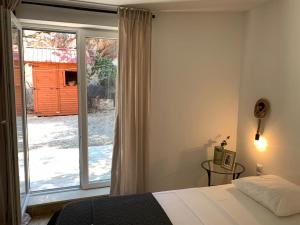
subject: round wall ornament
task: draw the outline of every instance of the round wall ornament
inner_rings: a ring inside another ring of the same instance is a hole
[[[254,110],[254,114],[256,118],[261,119],[265,118],[269,111],[270,107],[269,101],[266,99],[262,98],[260,99],[256,102]]]

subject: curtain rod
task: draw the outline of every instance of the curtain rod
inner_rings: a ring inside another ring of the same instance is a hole
[[[22,1],[22,4],[36,5],[43,6],[53,7],[60,8],[70,9],[83,11],[96,12],[105,13],[114,14],[118,14],[117,10],[98,9],[96,9],[81,7],[68,5],[54,4],[48,3],[36,2],[26,1]],[[155,18],[155,15],[152,15],[152,18]]]

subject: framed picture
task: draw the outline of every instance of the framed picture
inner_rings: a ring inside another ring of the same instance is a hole
[[[221,167],[225,169],[232,170],[233,170],[235,164],[236,152],[235,152],[228,150],[224,150],[222,161]]]

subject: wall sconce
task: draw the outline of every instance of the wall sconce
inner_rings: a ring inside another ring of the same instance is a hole
[[[261,130],[261,124],[262,120],[266,117],[270,109],[270,105],[268,100],[263,98],[261,98],[256,102],[254,110],[254,115],[258,120],[258,126],[257,131],[255,137],[255,141],[259,141],[260,140]]]
[[[259,152],[265,152],[268,146],[268,142],[267,141],[263,136],[260,136],[259,140],[254,140],[254,144],[256,148]]]

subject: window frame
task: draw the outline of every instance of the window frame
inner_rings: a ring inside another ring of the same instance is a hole
[[[82,162],[81,163],[82,167],[81,170],[82,174],[81,187],[82,189],[86,189],[106,187],[110,186],[110,180],[106,181],[98,182],[89,182],[88,153],[88,122],[87,99],[87,90],[86,85],[87,85],[85,73],[86,73],[85,53],[86,49],[85,42],[86,38],[96,38],[111,39],[118,40],[118,31],[108,30],[98,30],[84,29],[80,29],[79,34],[79,65],[79,73],[85,75],[80,77],[80,82],[82,88],[80,98],[81,105],[80,111],[83,116],[80,118],[82,119],[81,124],[82,125],[81,130],[81,137],[87,137],[80,140],[82,140],[81,144],[82,154],[81,158]]]

